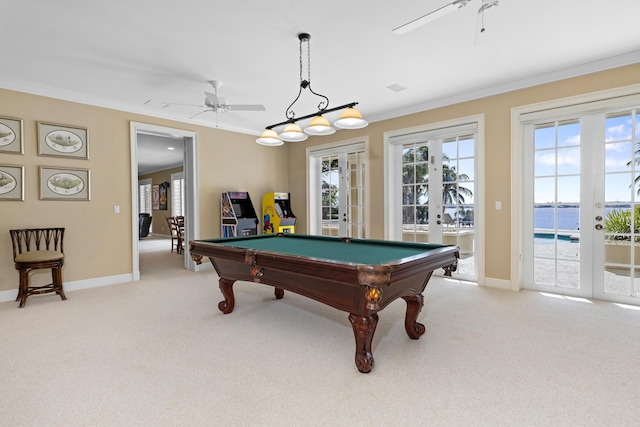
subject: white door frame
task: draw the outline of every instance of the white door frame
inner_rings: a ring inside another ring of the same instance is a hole
[[[139,222],[138,215],[138,163],[137,140],[138,134],[147,134],[177,138],[183,138],[185,149],[184,154],[185,198],[186,211],[185,222],[185,242],[199,238],[200,234],[199,225],[199,217],[197,159],[197,152],[198,134],[195,132],[131,121],[130,126],[132,204],[132,268],[134,281],[140,280],[138,237]],[[185,268],[191,271],[197,271],[196,264],[191,258],[187,244],[184,251]]]

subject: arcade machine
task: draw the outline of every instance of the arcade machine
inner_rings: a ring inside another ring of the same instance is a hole
[[[259,222],[248,192],[223,192],[221,198],[221,221],[222,225],[221,234],[223,238],[240,236],[257,235],[257,226]]]
[[[296,218],[291,209],[290,202],[290,193],[284,193],[272,192],[266,194],[263,198],[262,206],[263,222],[263,234],[288,233],[294,234]]]

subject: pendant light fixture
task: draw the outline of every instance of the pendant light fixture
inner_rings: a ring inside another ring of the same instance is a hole
[[[363,119],[361,114],[355,107],[357,101],[337,107],[329,108],[329,98],[314,91],[311,87],[310,52],[310,34],[301,32],[298,36],[300,48],[300,75],[299,92],[294,101],[290,104],[285,113],[286,121],[267,126],[256,142],[263,145],[273,146],[282,145],[283,141],[292,142],[298,142],[306,140],[309,135],[328,135],[333,134],[335,130],[324,116],[325,114],[341,110],[345,110],[339,119],[334,123],[335,127],[342,129],[358,129],[367,126],[368,122]],[[318,112],[297,118],[293,107],[300,98],[303,89],[307,89],[314,95],[322,99],[318,105]],[[303,43],[307,43],[307,80],[303,79]],[[309,125],[303,130],[296,122],[312,118]],[[283,131],[278,135],[273,128],[285,126]]]

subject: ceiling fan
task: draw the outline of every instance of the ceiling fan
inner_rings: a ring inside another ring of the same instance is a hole
[[[222,82],[215,80],[210,80],[208,81],[214,89],[214,93],[205,92],[204,105],[181,104],[173,103],[164,103],[163,109],[164,108],[170,105],[190,105],[202,108],[208,108],[188,118],[192,119],[199,115],[209,111],[223,114],[232,111],[265,111],[264,105],[256,104],[229,104],[226,99],[218,96],[218,88],[222,87]]]
[[[393,34],[401,35],[413,30],[448,14],[467,5],[471,0],[455,0],[450,3],[432,11],[392,30]],[[484,11],[499,4],[499,0],[482,0],[482,4],[478,11],[479,15],[484,13]]]

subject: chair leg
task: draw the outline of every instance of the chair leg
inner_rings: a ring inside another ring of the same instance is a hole
[[[18,296],[20,301],[19,308],[23,308],[25,306],[28,295],[29,271],[27,270],[20,270],[19,274],[19,278],[20,282]]]
[[[52,274],[53,286],[56,291],[56,293],[60,296],[62,300],[66,300],[67,299],[65,294],[64,293],[63,289],[62,276],[62,270],[61,266],[56,268],[52,268]]]
[[[21,300],[22,295],[24,291],[23,288],[23,271],[20,270],[19,273],[19,282],[18,293],[15,301],[17,302]]]

